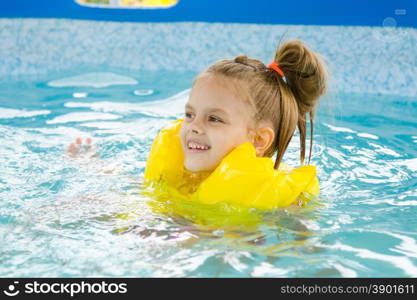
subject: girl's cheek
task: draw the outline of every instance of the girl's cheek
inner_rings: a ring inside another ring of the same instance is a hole
[[[180,128],[180,132],[179,133],[181,141],[183,141],[185,137],[185,135],[186,129],[184,125],[183,124]]]

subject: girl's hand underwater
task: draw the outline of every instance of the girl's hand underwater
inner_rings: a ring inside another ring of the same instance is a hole
[[[91,171],[102,174],[111,174],[116,175],[123,174],[124,171],[122,166],[117,162],[111,162],[105,161],[100,159],[96,148],[92,142],[92,138],[90,137],[85,138],[85,144],[81,137],[77,137],[74,142],[70,143],[66,149],[66,153],[68,157],[78,162],[82,168],[86,168]]]
[[[90,136],[85,139],[85,144],[83,144],[82,139],[81,137],[77,137],[75,141],[75,142],[70,143],[66,150],[67,154],[72,158],[85,158],[89,159],[90,158],[97,157],[96,147],[92,144],[92,140]]]

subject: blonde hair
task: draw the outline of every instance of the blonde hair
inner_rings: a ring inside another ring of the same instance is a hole
[[[222,76],[232,80],[237,85],[236,89],[240,95],[249,101],[254,109],[254,119],[256,123],[260,121],[270,121],[273,125],[275,133],[274,141],[263,155],[271,157],[277,152],[274,168],[277,169],[297,127],[300,133],[300,160],[303,165],[305,158],[307,117],[309,113],[311,132],[309,162],[310,163],[313,141],[314,114],[320,97],[325,93],[327,82],[327,73],[323,62],[319,55],[309,49],[300,41],[296,40],[284,43],[276,49],[274,60],[285,75],[285,80],[275,71],[266,67],[261,61],[242,55],[238,56],[231,60],[222,60],[211,66],[196,78],[209,74]]]

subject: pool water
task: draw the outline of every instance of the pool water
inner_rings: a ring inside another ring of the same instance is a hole
[[[321,186],[321,197],[305,209],[291,208],[265,214],[259,224],[231,226],[198,225],[180,217],[153,212],[139,191],[148,152],[157,131],[171,120],[181,117],[195,73],[158,71],[134,72],[125,69],[103,68],[103,70],[74,70],[32,78],[28,76],[0,82],[0,276],[21,277],[89,276],[186,277],[417,277],[417,117],[417,102],[411,98],[390,95],[329,93],[320,105],[316,120],[313,161],[317,167]],[[98,157],[82,156],[71,159],[64,150],[77,136],[93,138]],[[298,136],[294,136],[284,160],[294,167],[298,164]]]

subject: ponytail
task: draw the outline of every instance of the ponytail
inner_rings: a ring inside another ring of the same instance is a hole
[[[312,153],[314,126],[314,115],[319,99],[326,91],[327,73],[324,64],[319,55],[309,49],[300,41],[291,41],[284,44],[277,49],[274,60],[285,75],[285,82],[282,80],[278,80],[278,87],[281,92],[281,103],[287,104],[280,108],[281,115],[281,119],[285,119],[286,113],[282,110],[293,110],[292,106],[295,100],[297,108],[297,118],[296,125],[300,134],[300,161],[302,165],[305,159],[306,145],[306,138],[307,116],[309,114],[310,124],[310,146],[308,163],[310,163]],[[276,168],[280,162],[282,157],[278,140],[278,154],[275,164]],[[277,136],[283,135],[277,129]],[[286,93],[288,89],[291,93]]]

